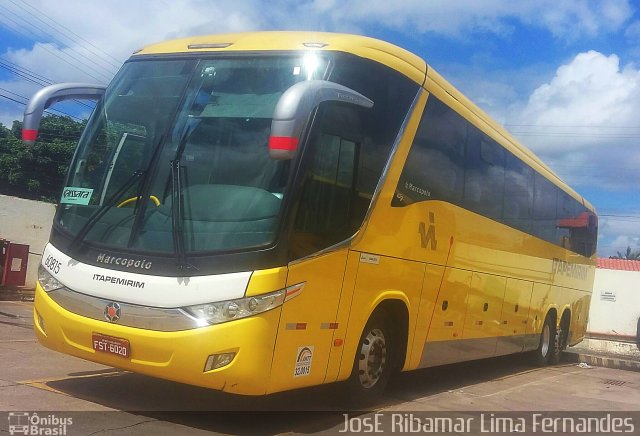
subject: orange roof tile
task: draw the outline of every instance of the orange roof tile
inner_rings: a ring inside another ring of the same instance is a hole
[[[598,268],[615,270],[634,271],[640,271],[640,260],[609,259],[605,258],[598,258],[597,266]]]

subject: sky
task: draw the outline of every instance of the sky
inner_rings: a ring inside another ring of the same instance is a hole
[[[10,127],[13,120],[21,119],[25,101],[44,83],[71,82],[107,83],[133,51],[151,43],[183,36],[259,30],[294,30],[351,33],[382,39],[416,53],[511,132],[517,138],[541,157],[555,172],[595,206],[600,216],[599,255],[605,258],[627,249],[640,250],[640,3],[636,0],[337,0],[184,0],[180,1],[160,0],[0,0],[0,123]],[[81,117],[88,109],[57,106],[62,110]]]

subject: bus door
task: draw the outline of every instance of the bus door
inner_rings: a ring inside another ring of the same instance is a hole
[[[334,333],[339,327],[337,319],[348,255],[348,240],[357,230],[358,205],[356,184],[358,169],[359,149],[357,108],[328,104],[320,106],[301,161],[296,185],[301,187],[300,192],[295,194],[297,198],[289,240],[290,258],[287,287],[304,284],[299,295],[287,302],[283,307],[274,354],[270,387],[271,392],[292,388],[319,384],[323,383],[333,345]]]

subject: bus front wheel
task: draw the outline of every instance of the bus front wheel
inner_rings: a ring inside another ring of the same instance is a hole
[[[371,316],[364,329],[357,348],[351,375],[347,382],[348,398],[350,403],[358,405],[370,403],[381,396],[388,382],[393,370],[394,335],[390,318],[384,310],[379,309]]]

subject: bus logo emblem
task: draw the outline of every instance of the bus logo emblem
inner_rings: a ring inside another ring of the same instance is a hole
[[[119,304],[115,302],[108,303],[104,310],[104,315],[106,319],[110,322],[115,322],[119,320],[121,316],[121,308]]]
[[[429,212],[429,225],[428,230],[425,222],[420,222],[418,232],[420,235],[421,248],[426,248],[428,247],[432,250],[436,250],[437,245],[435,223],[435,215],[433,212]]]

